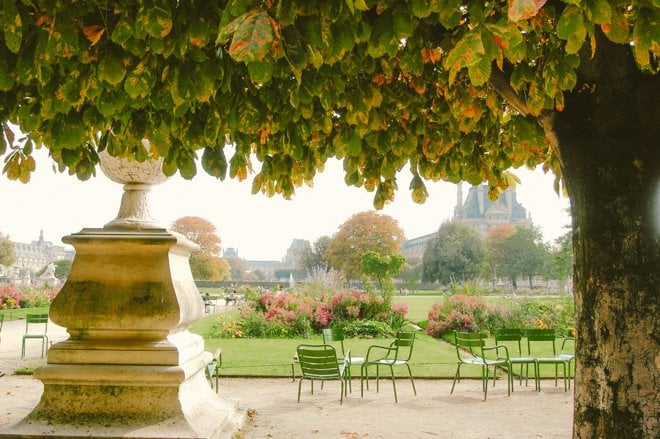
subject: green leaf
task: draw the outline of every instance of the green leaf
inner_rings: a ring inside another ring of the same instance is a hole
[[[394,34],[395,38],[405,38],[410,36],[418,24],[418,20],[411,16],[406,6],[400,6],[396,8],[392,11],[393,20]]]
[[[155,81],[153,74],[153,70],[150,65],[146,61],[148,60],[144,60],[138,64],[135,69],[128,74],[124,83],[124,89],[130,97],[134,99],[147,97]]]
[[[107,82],[112,85],[116,85],[120,84],[124,77],[126,72],[123,62],[121,50],[111,50],[113,49],[107,51],[100,59],[98,63],[98,69],[97,71],[99,80]]]
[[[432,8],[431,1],[427,0],[413,0],[409,2],[411,11],[415,17],[422,18],[427,18],[432,12]]]
[[[546,2],[546,0],[509,0],[508,16],[509,20],[515,22],[533,17],[534,17]]]
[[[582,11],[576,6],[570,4],[563,12],[557,24],[557,33],[558,37],[567,41],[565,49],[568,54],[575,53],[581,48],[585,41],[587,33],[583,18]]]
[[[143,29],[151,36],[157,38],[162,38],[166,36],[171,32],[173,24],[172,13],[168,0],[152,0],[143,2],[137,19],[142,25]]]
[[[134,22],[133,18],[128,15],[122,15],[114,29],[112,30],[111,39],[114,43],[122,45],[127,41],[133,36]]]
[[[485,49],[481,37],[481,31],[472,31],[465,34],[463,37],[449,53],[444,61],[445,68],[456,71],[462,68],[471,66],[480,62],[483,55],[485,55]]]
[[[457,27],[460,23],[461,19],[461,12],[462,0],[440,0],[438,8],[438,17],[440,22],[445,28],[450,29]]]
[[[625,44],[630,43],[630,28],[627,20],[623,13],[615,9],[616,10],[612,10],[611,18],[611,22],[602,24],[601,27],[607,38],[616,43]]]
[[[611,21],[612,9],[607,1],[608,0],[587,0],[587,8],[588,12],[591,16],[591,22],[598,24],[608,23]]]
[[[275,33],[271,18],[265,10],[258,13],[249,15],[239,26],[235,33],[228,53],[237,61],[249,63],[247,62],[262,60],[270,51],[275,38]]]
[[[468,67],[468,72],[470,79],[471,83],[475,86],[480,86],[484,84],[489,80],[491,73],[491,66],[492,62],[486,57],[482,57],[479,62]]]
[[[221,180],[226,178],[228,165],[222,144],[214,147],[206,147],[202,155],[202,167],[207,173]]]
[[[268,60],[264,62],[257,61],[248,63],[248,73],[252,81],[258,84],[263,84],[267,83],[271,79],[273,71],[273,62]]]
[[[21,47],[22,41],[22,30],[23,32],[22,20],[18,10],[13,0],[2,0],[2,9],[0,17],[4,22],[3,28],[5,44],[10,51],[14,53],[18,53]]]
[[[14,81],[11,76],[10,71],[5,60],[0,58],[0,91],[8,91],[12,89],[14,85]]]

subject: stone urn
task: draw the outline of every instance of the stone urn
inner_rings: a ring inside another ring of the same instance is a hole
[[[157,221],[153,219],[149,211],[148,196],[152,186],[166,181],[168,177],[162,172],[163,158],[141,162],[124,158],[113,157],[107,151],[99,152],[100,167],[103,172],[110,180],[123,185],[124,193],[122,197],[120,208],[116,218],[103,227],[110,228],[122,228],[137,229],[164,228]]]

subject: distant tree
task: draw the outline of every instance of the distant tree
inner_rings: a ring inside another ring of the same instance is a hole
[[[516,232],[516,228],[508,224],[502,224],[491,229],[487,234],[484,241],[486,249],[486,261],[482,275],[484,278],[492,280],[494,282],[501,277],[505,277],[504,272],[508,262],[506,251],[504,245],[505,241]]]
[[[569,231],[555,240],[554,245],[550,251],[550,256],[553,278],[557,279],[560,283],[563,286],[573,273],[573,248],[572,244],[573,238],[573,233],[569,228]]]
[[[188,216],[177,219],[172,225],[172,230],[182,234],[192,241],[198,244],[203,252],[213,255],[218,256],[221,250],[221,239],[216,233],[216,227],[209,221],[203,218],[195,216]]]
[[[368,251],[362,255],[360,263],[362,274],[375,278],[378,282],[381,294],[388,299],[390,299],[394,289],[394,284],[392,278],[400,273],[405,263],[405,257],[397,254],[392,254],[385,256],[373,251]]]
[[[422,277],[425,282],[433,282],[438,281],[443,284],[447,284],[453,281],[463,281],[473,279],[479,275],[485,256],[485,250],[483,242],[479,234],[469,227],[456,222],[443,222],[438,231],[428,242],[423,257],[423,268]]]
[[[505,277],[511,280],[513,288],[517,289],[517,278],[522,277],[527,278],[531,289],[534,276],[542,274],[548,262],[548,252],[538,228],[518,227],[513,234],[499,233],[495,235],[496,239],[489,239],[489,250],[493,256],[490,260],[491,264],[495,261],[496,268],[492,271],[497,272],[497,277]]]
[[[62,259],[54,262],[55,266],[55,277],[61,280],[67,278],[70,272],[72,264],[72,260]]]
[[[423,269],[423,262],[421,258],[416,257],[408,258],[401,271],[399,278],[404,282],[410,286],[417,283],[422,279]]]
[[[343,273],[347,280],[356,279],[360,277],[360,261],[363,254],[369,251],[374,251],[382,255],[398,254],[405,237],[404,233],[395,219],[390,216],[372,211],[367,211],[355,214],[339,227],[339,231],[334,234],[327,250],[327,259],[331,267],[335,268]]]
[[[192,275],[195,280],[209,280],[213,281],[228,280],[231,274],[231,268],[228,262],[219,257],[200,251],[192,253],[190,260],[190,264]]]
[[[329,272],[330,266],[327,257],[327,250],[331,242],[332,238],[328,236],[322,236],[315,241],[312,248],[307,250],[301,257],[301,263],[298,268],[305,271],[306,273],[311,274],[317,271]]]
[[[245,278],[248,267],[246,260],[237,256],[231,256],[224,259],[230,264],[231,270],[231,280],[241,280]]]
[[[9,236],[0,233],[0,265],[7,266],[11,266],[15,263],[16,259],[15,246],[13,242],[9,238]]]

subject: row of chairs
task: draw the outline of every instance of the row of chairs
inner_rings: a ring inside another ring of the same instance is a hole
[[[555,386],[558,382],[558,366],[563,366],[564,391],[570,390],[571,366],[575,359],[573,351],[568,349],[572,346],[573,337],[565,337],[561,344],[561,349],[557,351],[555,330],[551,329],[528,329],[507,328],[494,331],[495,346],[486,346],[487,337],[482,333],[454,332],[455,343],[458,360],[457,367],[450,394],[453,394],[456,382],[460,382],[460,367],[465,364],[482,366],[482,387],[486,401],[490,376],[488,368],[493,367],[493,386],[495,382],[498,367],[506,369],[507,377],[507,394],[513,392],[513,366],[520,364],[520,385],[522,385],[523,367],[526,386],[529,378],[529,364],[534,367],[535,390],[540,391],[540,367],[544,364],[555,364]],[[377,392],[379,388],[380,367],[388,367],[391,373],[395,402],[398,402],[394,366],[406,366],[415,396],[416,394],[415,384],[409,362],[412,356],[415,337],[415,332],[399,331],[390,346],[374,345],[367,350],[366,358],[351,355],[350,350],[345,348],[343,332],[338,328],[328,328],[323,330],[323,344],[319,345],[304,344],[298,346],[296,360],[300,365],[302,373],[298,388],[298,401],[300,401],[302,380],[310,380],[312,393],[314,381],[341,380],[341,403],[351,386],[351,365],[360,365],[361,397],[364,393],[364,384],[369,388],[369,368],[375,366]],[[552,346],[552,356],[535,356],[533,345],[539,342],[545,342]],[[523,355],[522,341],[525,337],[527,341],[527,355]],[[332,343],[336,344],[341,351],[340,356]],[[514,352],[510,356],[510,347]]]
[[[369,388],[369,367],[376,367],[376,388],[379,392],[380,367],[386,367],[390,370],[394,392],[395,402],[398,402],[394,366],[406,366],[415,396],[416,390],[409,362],[412,356],[415,337],[415,332],[399,331],[396,335],[395,340],[387,346],[381,345],[373,345],[368,348],[366,357],[351,356],[350,349],[345,349],[343,332],[338,328],[328,328],[323,330],[323,344],[319,345],[304,344],[297,347],[296,361],[300,364],[302,374],[298,388],[298,403],[300,399],[302,380],[309,380],[311,384],[311,391],[313,395],[314,380],[318,380],[322,383],[327,380],[341,380],[341,394],[340,403],[343,403],[343,398],[351,388],[351,365],[360,365],[361,396],[364,396],[364,384]],[[341,356],[338,355],[333,343],[337,343],[341,350]]]
[[[489,367],[493,366],[493,386],[496,378],[497,367],[502,367],[506,369],[508,378],[507,383],[508,395],[513,389],[513,377],[512,370],[515,365],[520,365],[520,385],[522,385],[523,371],[523,365],[525,370],[524,374],[526,386],[529,378],[529,365],[533,365],[534,371],[535,389],[540,392],[540,365],[549,364],[555,366],[555,387],[558,382],[558,369],[561,364],[563,370],[564,390],[570,389],[571,367],[575,359],[573,349],[568,350],[574,341],[574,337],[564,337],[558,352],[557,347],[557,337],[554,329],[531,329],[505,328],[493,330],[494,346],[486,347],[486,335],[480,333],[454,332],[458,364],[451,391],[452,394],[456,383],[460,381],[460,369],[463,364],[476,365],[482,367],[482,385],[485,401],[487,397],[489,374]],[[544,343],[551,347],[552,355],[535,356],[533,345]],[[522,341],[525,337],[527,341],[527,353],[523,356]],[[510,354],[509,347],[518,350]],[[501,342],[514,342],[507,345]]]

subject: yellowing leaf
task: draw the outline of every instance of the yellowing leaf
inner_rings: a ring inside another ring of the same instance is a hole
[[[508,16],[509,20],[515,22],[530,18],[536,15],[541,8],[546,2],[546,0],[508,0],[509,5]]]
[[[262,60],[266,55],[270,53],[275,39],[276,30],[273,27],[273,22],[265,10],[253,15],[248,15],[238,27],[235,33],[228,53],[237,61],[247,63]]]
[[[92,43],[92,46],[96,44],[100,39],[106,30],[105,26],[99,25],[91,25],[83,28],[83,33],[88,40]]]

